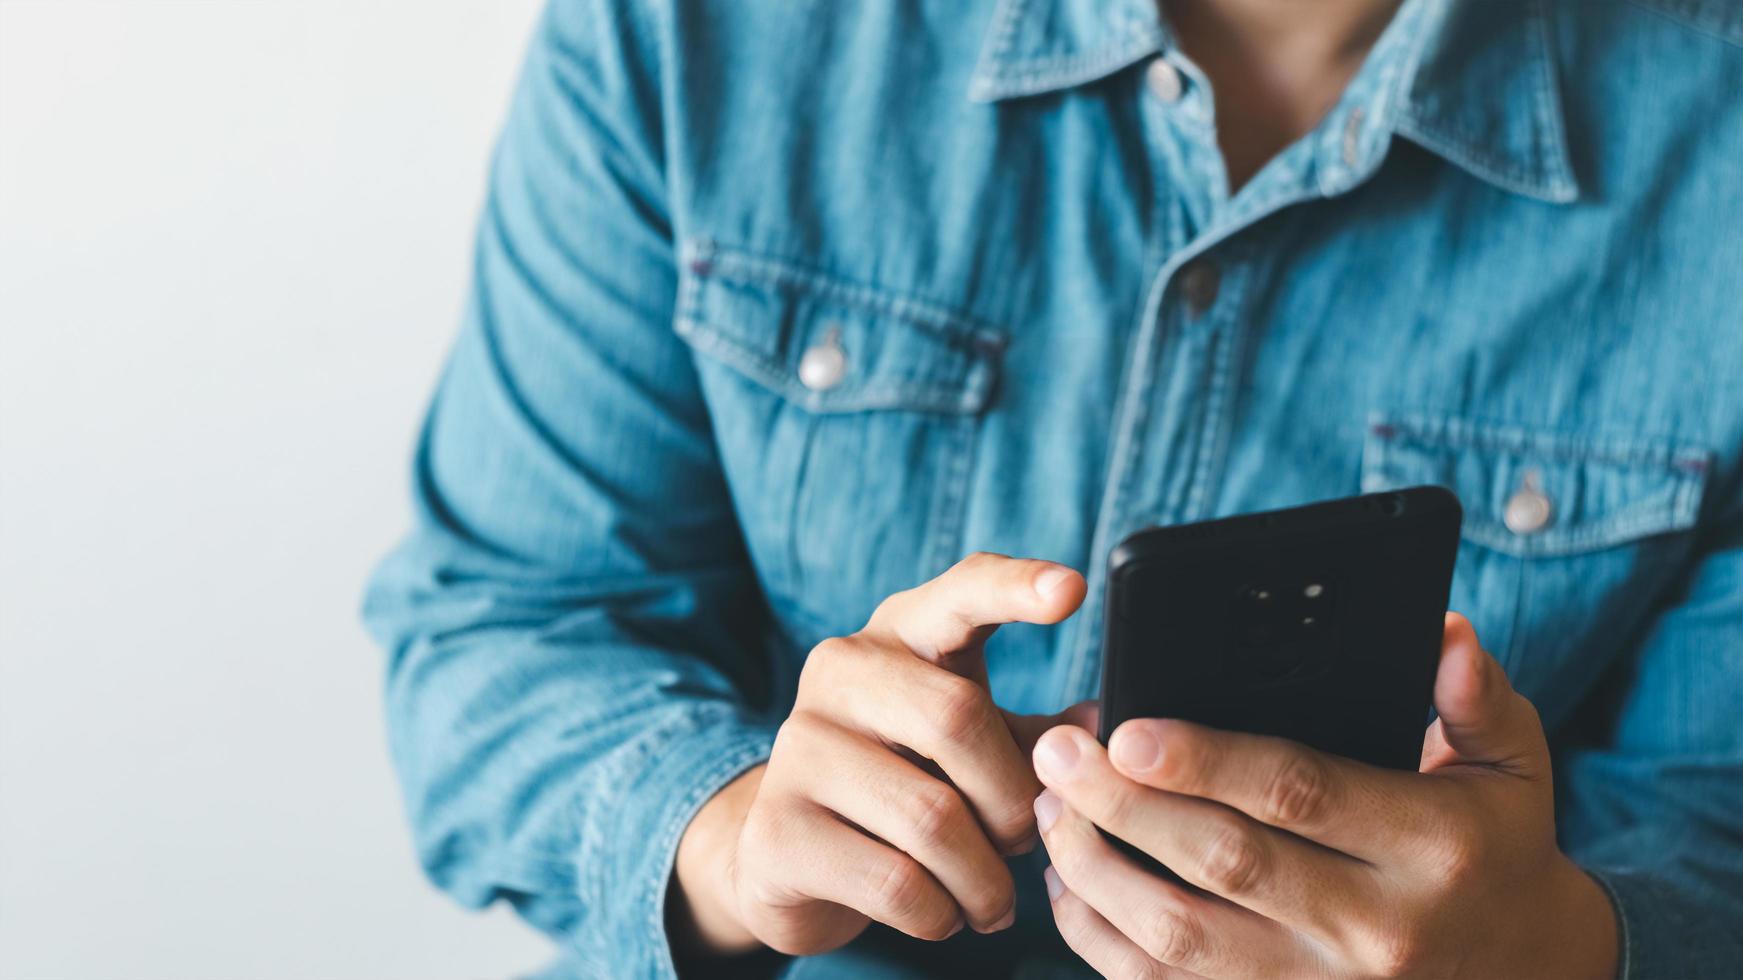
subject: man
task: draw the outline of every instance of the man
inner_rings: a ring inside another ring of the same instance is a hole
[[[1743,179],[1743,16],[1723,1],[1473,4],[1434,0],[1022,0],[715,4],[554,0],[536,36],[493,171],[468,317],[418,450],[416,531],[377,574],[367,616],[391,654],[388,694],[393,746],[428,873],[470,906],[504,898],[563,945],[562,973],[626,976],[741,967],[800,976],[1105,972],[1116,976],[1698,976],[1734,972],[1743,955],[1743,655]],[[1421,773],[1379,772],[1288,744],[1155,719],[1128,723],[1105,749],[1092,739],[1104,560],[1132,529],[1421,483],[1450,486],[1467,515]],[[1104,845],[1097,824],[1147,850],[1195,887],[1166,882]]]

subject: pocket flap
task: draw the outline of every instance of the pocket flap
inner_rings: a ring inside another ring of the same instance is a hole
[[[1563,555],[1615,546],[1634,539],[1689,529],[1695,524],[1712,455],[1705,450],[1673,443],[1542,433],[1511,426],[1415,415],[1382,415],[1371,418],[1364,449],[1362,488],[1366,493],[1425,483],[1451,488],[1464,506],[1463,536],[1478,544],[1521,557]]]
[[[990,327],[927,302],[887,293],[799,267],[706,243],[691,243],[684,251],[676,330],[697,350],[727,364],[762,385],[813,412],[848,412],[881,409],[939,413],[979,413],[991,399],[1004,338]]]

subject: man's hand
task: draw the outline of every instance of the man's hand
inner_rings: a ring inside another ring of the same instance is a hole
[[[1046,790],[1035,802],[1038,820],[1053,866],[1045,873],[1057,923],[1070,945],[1103,974],[1126,977],[1466,976],[1477,977],[1611,977],[1618,953],[1614,912],[1600,887],[1557,849],[1549,753],[1537,714],[1478,642],[1467,620],[1449,615],[1433,700],[1440,717],[1427,729],[1420,774],[1387,771],[1316,752],[1285,740],[1222,732],[1178,721],[1134,720],[1116,730],[1106,753],[1087,731],[1067,725],[1044,734],[1033,755]],[[1181,887],[1135,865],[1095,832],[1098,825],[1161,861],[1197,889]]]
[[[925,940],[945,939],[966,924],[982,933],[1007,928],[1014,919],[1014,886],[1003,856],[1033,848],[1036,837],[1032,803],[1040,788],[1028,760],[1035,736],[1064,721],[1086,722],[1088,706],[1043,719],[1009,715],[992,704],[981,646],[1000,623],[1057,623],[1078,608],[1086,589],[1080,574],[1053,563],[982,554],[969,557],[930,583],[888,598],[857,635],[825,641],[812,651],[801,673],[795,708],[778,733],[770,761],[722,790],[693,820],[679,846],[673,922],[707,953],[746,951],[762,944],[793,955],[824,952],[850,941],[874,920]]]

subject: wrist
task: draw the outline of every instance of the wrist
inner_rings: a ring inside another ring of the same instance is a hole
[[[1538,975],[1574,978],[1581,980],[1614,980],[1618,970],[1620,938],[1615,909],[1608,892],[1581,867],[1565,856],[1557,856],[1552,908],[1557,918],[1549,935],[1557,938],[1548,942],[1539,941],[1539,947],[1547,959]]]
[[[674,951],[713,957],[743,954],[759,949],[762,945],[744,925],[738,913],[734,868],[739,835],[766,768],[759,764],[724,787],[701,807],[681,837],[668,890],[667,925]]]

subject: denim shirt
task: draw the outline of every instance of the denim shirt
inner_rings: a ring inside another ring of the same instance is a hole
[[[1455,490],[1467,514],[1451,600],[1541,713],[1556,753],[1559,841],[1614,897],[1627,977],[1715,975],[1743,965],[1743,37],[1743,9],[1722,0],[1477,4],[1408,0],[1325,119],[1232,194],[1217,149],[1209,81],[1175,44],[1152,0],[740,0],[552,0],[532,42],[497,154],[478,235],[471,302],[416,451],[416,526],[372,581],[365,617],[387,651],[390,736],[422,862],[435,882],[469,906],[504,898],[561,944],[564,974],[653,977],[673,972],[662,912],[677,841],[693,814],[721,786],[766,757],[808,649],[861,627],[876,603],[978,549],[1059,560],[1089,575],[1085,608],[1059,627],[1007,626],[987,648],[994,698],[1014,711],[1047,712],[1096,693],[1103,568],[1112,544],[1137,529],[1428,482]],[[1073,960],[1054,930],[1035,859],[1020,864],[1018,926],[927,945],[876,927],[837,954],[785,965],[793,976],[1065,971]]]

